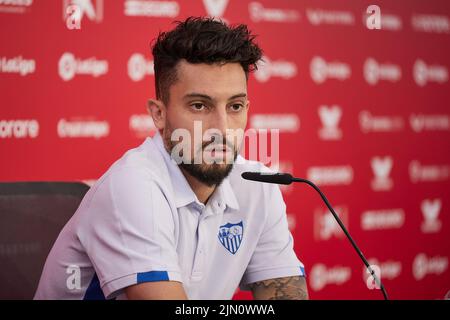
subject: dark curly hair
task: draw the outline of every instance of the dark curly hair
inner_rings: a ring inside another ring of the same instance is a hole
[[[169,88],[177,79],[176,66],[179,61],[183,59],[192,64],[201,63],[213,64],[216,63],[223,64],[231,62],[240,63],[248,80],[248,74],[258,68],[256,64],[262,57],[262,51],[254,41],[256,36],[251,34],[246,25],[229,26],[222,21],[207,17],[189,17],[184,22],[176,21],[177,26],[173,30],[166,32],[160,32],[152,49],[154,61],[156,97],[166,103],[169,101]]]

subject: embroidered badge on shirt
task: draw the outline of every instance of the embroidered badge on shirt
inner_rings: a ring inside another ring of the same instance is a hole
[[[233,223],[228,223],[219,227],[219,231],[218,238],[221,243],[230,253],[235,254],[238,250],[242,241],[243,235],[243,220],[238,223],[232,224]]]

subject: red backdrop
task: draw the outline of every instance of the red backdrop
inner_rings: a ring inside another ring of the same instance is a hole
[[[243,0],[165,1],[131,0],[112,1],[92,0],[84,1],[0,0],[0,153],[0,181],[38,180],[73,180],[94,181],[127,150],[140,144],[154,129],[145,112],[146,100],[154,95],[152,58],[149,44],[159,31],[171,28],[173,20],[181,20],[190,15],[208,15],[220,17],[231,23],[246,23],[257,35],[268,62],[250,79],[249,92],[252,103],[249,128],[280,128],[280,169],[313,180],[323,189],[367,257],[381,268],[381,277],[392,298],[442,298],[450,288],[449,257],[450,253],[449,224],[450,131],[449,110],[450,4],[446,1],[307,1]],[[380,291],[367,289],[363,265],[314,191],[303,184],[283,188],[297,253],[305,264],[311,298],[322,299],[380,299]],[[374,3],[381,9],[381,30],[368,28],[366,9]],[[238,292],[236,298],[249,298],[250,294]],[[80,30],[76,23],[80,12]]]

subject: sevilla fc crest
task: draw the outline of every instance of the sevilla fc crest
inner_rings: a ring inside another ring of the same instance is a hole
[[[219,227],[219,231],[218,238],[221,243],[230,253],[235,254],[238,250],[242,241],[243,235],[243,221],[234,224],[228,223]]]

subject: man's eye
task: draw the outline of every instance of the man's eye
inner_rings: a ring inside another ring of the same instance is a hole
[[[201,111],[205,109],[207,107],[204,104],[200,103],[195,103],[190,106],[196,111]]]
[[[241,104],[234,104],[230,106],[231,110],[235,112],[241,111],[243,109],[243,105]]]

